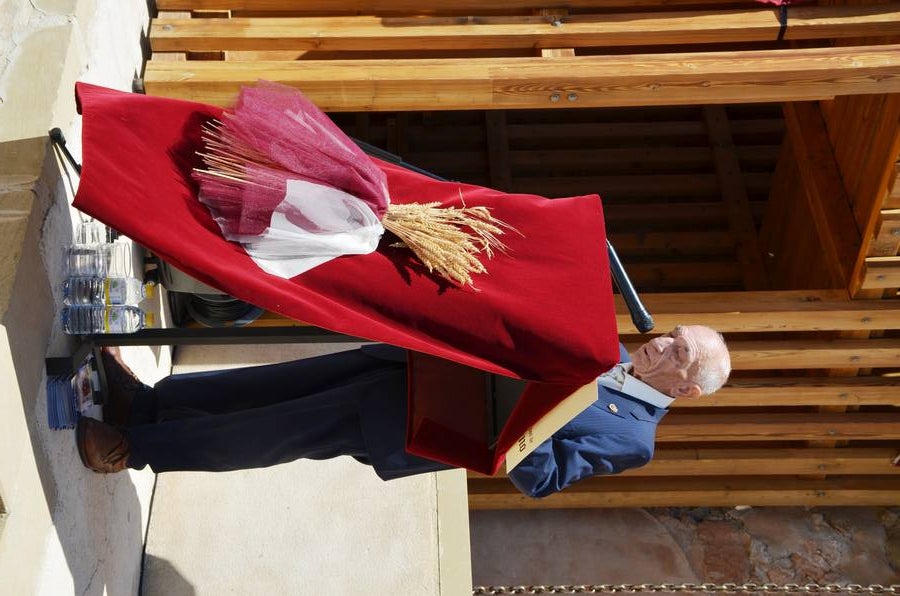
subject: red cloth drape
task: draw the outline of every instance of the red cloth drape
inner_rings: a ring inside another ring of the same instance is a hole
[[[489,274],[476,277],[477,291],[448,286],[421,270],[405,250],[384,246],[370,255],[341,257],[290,280],[262,273],[238,244],[226,242],[204,206],[197,201],[190,171],[196,164],[200,123],[221,113],[220,108],[188,102],[133,94],[80,83],[75,90],[83,121],[83,169],[75,206],[139,242],[182,271],[226,293],[288,317],[331,330],[428,353],[496,373],[545,382],[584,382],[609,368],[619,358],[601,202],[596,195],[550,200],[530,195],[514,195],[471,185],[436,181],[388,163],[378,163],[386,172],[393,202],[438,201],[445,205],[486,205],[522,233],[504,235],[510,251],[489,261]]]

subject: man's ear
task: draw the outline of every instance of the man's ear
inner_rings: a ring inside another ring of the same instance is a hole
[[[673,396],[677,398],[697,399],[702,396],[702,391],[698,384],[690,383],[685,383],[674,388],[673,392]]]

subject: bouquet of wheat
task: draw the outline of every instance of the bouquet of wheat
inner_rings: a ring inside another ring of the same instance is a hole
[[[441,207],[436,203],[391,204],[384,172],[313,103],[293,88],[262,81],[255,86],[243,88],[233,111],[226,112],[221,120],[207,122],[202,129],[204,148],[200,153],[205,167],[195,170],[194,177],[199,183],[199,199],[208,207],[227,240],[239,242],[263,270],[288,279],[338,256],[374,252],[386,230],[395,236],[394,246],[407,247],[429,271],[461,286],[474,287],[473,275],[487,271],[481,257],[489,259],[504,246],[499,237],[510,227],[493,217],[487,207]]]

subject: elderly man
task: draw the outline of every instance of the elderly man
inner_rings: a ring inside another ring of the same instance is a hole
[[[169,376],[151,388],[143,385],[121,361],[116,350],[104,349],[103,358],[110,385],[105,423],[82,417],[77,428],[77,446],[84,465],[97,472],[108,473],[149,465],[153,471],[219,471],[263,467],[303,458],[322,460],[346,454],[369,466],[384,480],[448,468],[445,464],[414,456],[405,451],[407,373],[405,351],[385,345],[371,345],[355,350],[275,365]],[[526,495],[542,498],[586,477],[614,473],[646,464],[652,457],[656,426],[675,397],[693,399],[714,392],[724,384],[730,372],[730,357],[721,335],[706,326],[682,326],[643,345],[630,356],[621,348],[622,362],[598,379],[598,399],[529,455],[510,474],[511,481]]]

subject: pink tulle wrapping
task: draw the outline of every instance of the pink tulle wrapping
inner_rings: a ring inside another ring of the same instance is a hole
[[[266,232],[273,211],[284,198],[287,179],[303,180],[339,189],[363,201],[380,219],[388,208],[389,200],[385,175],[323,112],[296,89],[261,80],[256,86],[242,88],[236,106],[224,123],[230,134],[278,166],[274,168],[255,164],[246,167],[247,179],[256,183],[243,183],[200,172],[194,174],[200,185],[200,198],[210,210],[226,238],[239,241]]]

